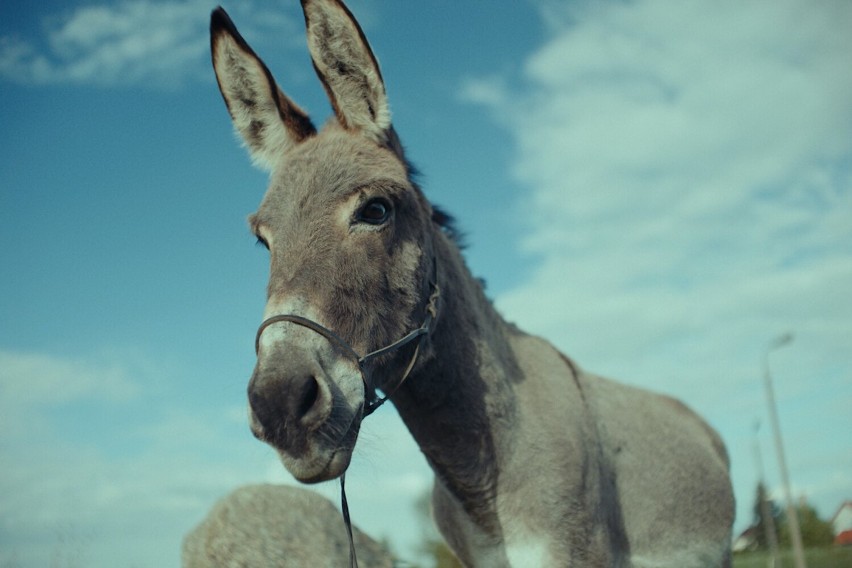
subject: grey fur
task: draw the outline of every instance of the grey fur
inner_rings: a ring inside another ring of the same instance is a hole
[[[678,401],[589,374],[542,339],[528,335],[501,319],[465,265],[457,245],[435,220],[439,218],[414,182],[388,115],[374,109],[388,109],[380,71],[357,23],[338,0],[303,0],[314,65],[332,100],[336,114],[317,135],[292,128],[294,104],[277,102],[281,121],[264,122],[272,140],[289,140],[271,147],[249,140],[249,151],[264,158],[274,153],[270,187],[250,225],[270,246],[271,264],[266,317],[285,311],[310,318],[337,332],[362,354],[392,342],[420,324],[430,290],[429,282],[436,277],[442,293],[436,325],[409,380],[391,398],[436,474],[433,501],[437,525],[458,557],[468,566],[668,566],[680,568],[729,566],[734,505],[726,451],[716,432]],[[311,482],[337,477],[346,470],[356,441],[365,394],[358,371],[317,333],[278,323],[263,332],[257,366],[249,386],[253,433],[276,448],[288,469],[300,480]],[[262,66],[233,28],[217,24],[214,14],[213,41],[214,66],[232,116],[248,116],[275,103],[275,96],[248,106],[232,96],[231,82],[256,84],[240,70]],[[393,384],[411,355],[404,349],[379,361],[369,372],[374,384]],[[380,224],[364,223],[360,208],[377,197],[392,206],[392,214]],[[256,92],[280,93],[271,79],[269,86]],[[344,37],[328,38],[329,30]]]

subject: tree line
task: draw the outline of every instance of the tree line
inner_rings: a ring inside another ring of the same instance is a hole
[[[791,544],[790,530],[786,510],[770,498],[764,484],[758,482],[753,510],[753,521],[750,527],[753,539],[749,550],[770,550],[774,531],[775,540],[779,548],[789,548]],[[827,546],[832,544],[834,539],[833,528],[829,521],[821,518],[815,508],[802,499],[795,507],[800,527],[803,545],[805,548]]]

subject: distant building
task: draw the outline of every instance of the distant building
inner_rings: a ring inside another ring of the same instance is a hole
[[[734,553],[749,552],[757,549],[758,543],[756,536],[756,528],[752,526],[744,530],[734,541],[732,546],[732,550]]]
[[[839,508],[831,520],[832,527],[835,537],[835,544],[840,545],[852,545],[852,501],[846,500]]]

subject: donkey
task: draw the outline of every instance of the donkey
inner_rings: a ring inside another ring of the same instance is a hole
[[[463,565],[484,567],[535,566],[730,567],[730,540],[734,509],[727,454],[721,438],[692,411],[676,400],[589,374],[541,338],[528,335],[501,318],[465,265],[449,216],[429,203],[413,178],[413,171],[392,125],[384,81],[376,59],[358,23],[340,0],[302,0],[310,55],[333,108],[333,116],[318,132],[305,112],[280,90],[271,74],[220,7],[211,16],[211,49],[218,84],[234,125],[256,163],[270,170],[270,186],[257,212],[249,217],[250,228],[270,251],[270,274],[264,318],[256,339],[257,363],[248,386],[251,431],[278,451],[285,467],[301,482],[312,483],[342,476],[349,465],[362,419],[378,404],[376,388],[389,396],[434,471],[433,508],[437,526]]]

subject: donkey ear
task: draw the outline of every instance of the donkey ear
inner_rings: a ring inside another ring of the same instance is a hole
[[[227,13],[220,7],[212,12],[210,26],[212,59],[219,87],[235,127],[244,141],[255,163],[269,169],[287,148],[315,134],[316,130],[305,112],[283,94],[276,84],[269,70],[241,36]]]
[[[381,144],[388,143],[391,118],[384,84],[377,61],[359,25],[347,8],[340,0],[301,0],[306,22],[308,45],[316,71],[328,94],[339,122],[347,129],[361,131],[370,138]]]

